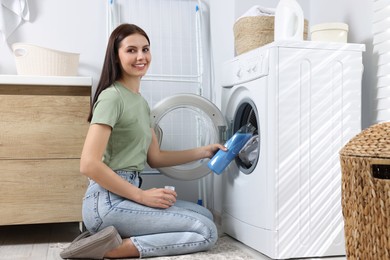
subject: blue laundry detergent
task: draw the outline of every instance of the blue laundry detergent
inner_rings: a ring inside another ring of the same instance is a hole
[[[221,174],[231,161],[235,158],[246,143],[252,136],[256,128],[249,123],[242,127],[226,142],[224,146],[228,149],[227,151],[219,150],[208,163],[208,167],[214,172],[218,174]]]

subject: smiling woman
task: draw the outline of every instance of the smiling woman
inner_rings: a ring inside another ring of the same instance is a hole
[[[89,117],[90,126],[85,141],[80,162],[80,172],[91,179],[83,201],[83,221],[88,231],[77,238],[60,255],[64,258],[90,258],[94,259],[132,257],[146,257],[185,254],[208,250],[217,242],[217,229],[213,221],[213,216],[209,210],[195,203],[177,200],[177,194],[174,190],[162,188],[141,189],[142,179],[140,175],[146,163],[155,168],[172,166],[212,157],[217,150],[226,148],[219,144],[210,144],[190,149],[178,151],[160,150],[160,146],[150,120],[150,107],[140,93],[140,80],[146,73],[151,61],[150,42],[146,33],[139,27],[133,24],[122,24],[113,31],[109,40],[101,76],[93,101]]]

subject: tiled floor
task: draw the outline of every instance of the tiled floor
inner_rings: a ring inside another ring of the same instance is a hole
[[[5,226],[0,227],[0,260],[57,260],[61,259],[59,255],[63,248],[60,246],[64,243],[72,241],[79,233],[79,227],[78,223],[66,223],[64,224],[27,225]]]
[[[59,254],[64,247],[64,244],[73,240],[79,233],[79,227],[78,223],[65,223],[63,224],[29,225],[6,226],[0,227],[0,260],[61,260]],[[233,239],[229,238],[233,244],[240,248],[255,260],[271,260],[268,257],[244,245]],[[338,260],[345,260],[345,257],[334,257],[330,258],[315,258],[315,259]]]

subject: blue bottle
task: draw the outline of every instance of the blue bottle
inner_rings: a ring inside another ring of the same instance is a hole
[[[217,174],[221,174],[231,161],[235,158],[246,143],[252,136],[254,131],[255,131],[255,127],[249,123],[240,128],[224,145],[228,149],[227,151],[219,150],[212,158],[208,163],[208,168]]]

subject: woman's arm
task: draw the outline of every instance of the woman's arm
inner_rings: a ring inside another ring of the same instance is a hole
[[[80,166],[80,172],[95,181],[104,188],[118,195],[141,204],[152,207],[167,208],[175,203],[177,194],[173,191],[162,189],[141,190],[128,182],[115,173],[115,172],[102,162],[102,157],[106,148],[111,132],[111,126],[100,124],[92,124],[89,129],[87,135],[81,155]]]
[[[151,129],[152,133],[152,139],[151,144],[148,151],[148,158],[147,156],[148,163],[152,168],[166,167],[183,164],[204,158],[211,158],[219,149],[226,150],[224,146],[220,144],[212,144],[205,146],[199,147],[192,149],[177,151],[170,151],[160,150],[157,138],[153,128]]]

